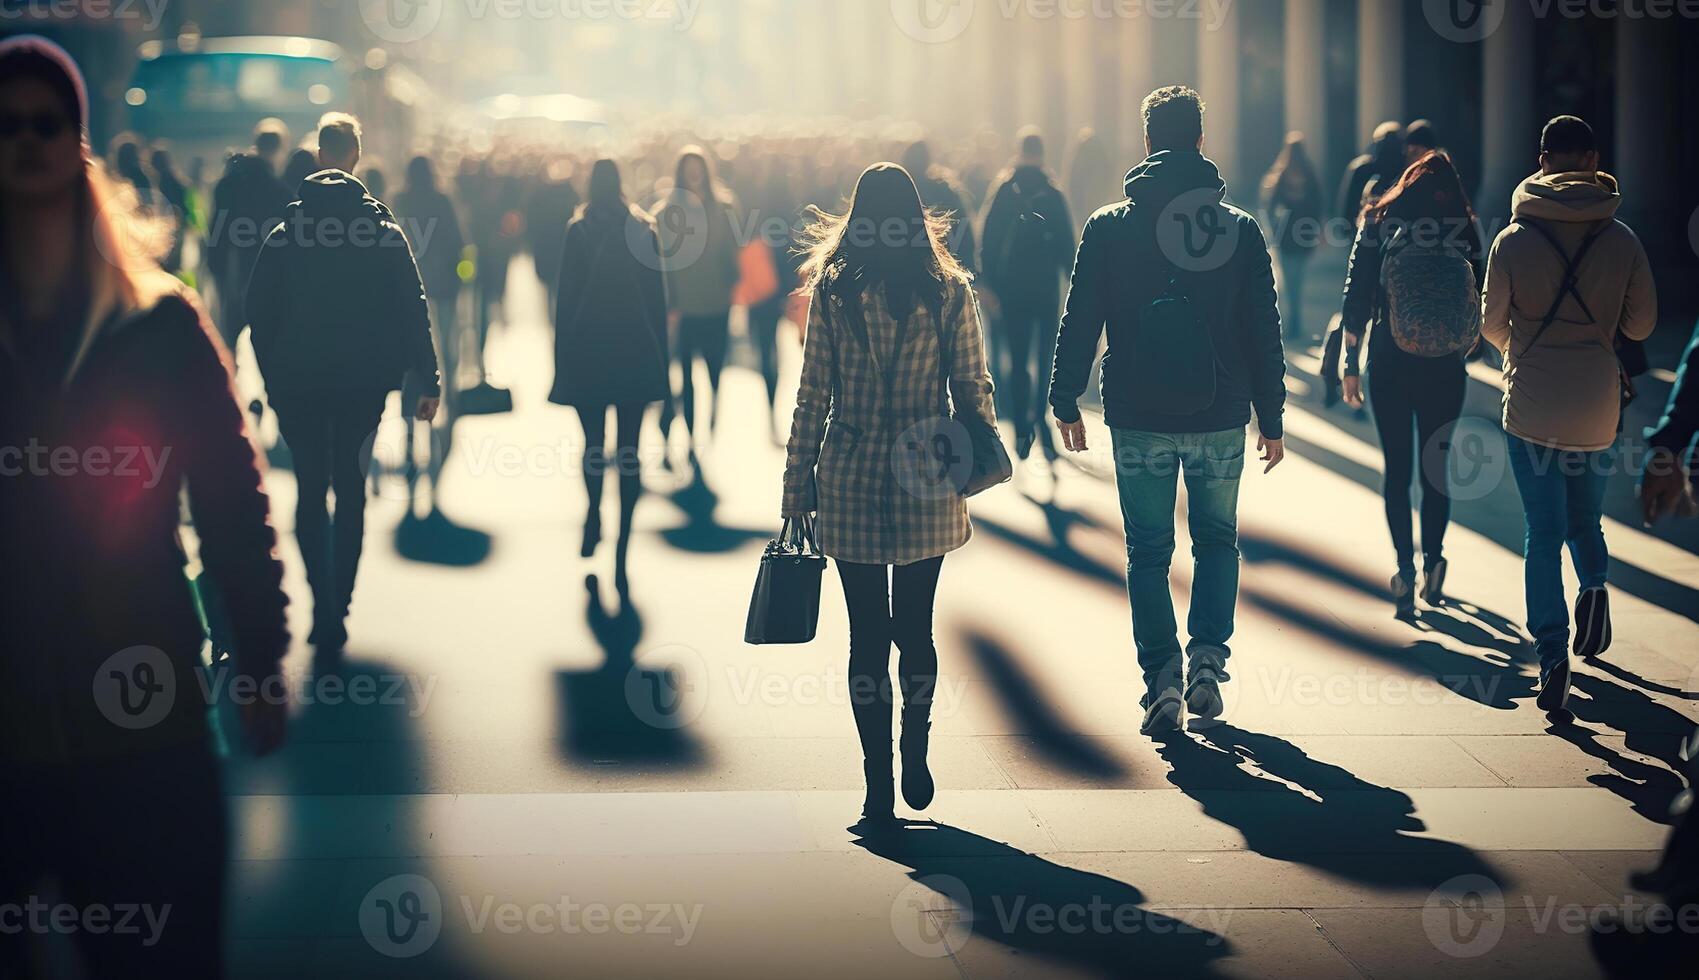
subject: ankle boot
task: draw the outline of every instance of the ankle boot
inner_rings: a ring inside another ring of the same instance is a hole
[[[895,797],[892,759],[888,749],[883,756],[864,759],[864,773],[866,792],[862,814],[862,823],[895,823],[894,809]]]
[[[924,810],[934,798],[935,786],[927,762],[930,722],[924,709],[920,711],[905,711],[900,741],[902,764],[902,791],[905,802],[915,810]]]

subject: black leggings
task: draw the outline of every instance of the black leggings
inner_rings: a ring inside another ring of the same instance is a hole
[[[700,355],[708,371],[710,387],[709,430],[713,429],[717,414],[718,389],[729,346],[729,312],[706,316],[683,316],[679,323],[675,359],[682,369],[682,379],[678,397],[679,409],[688,432],[694,435],[696,406],[694,371],[695,358]],[[664,420],[663,430],[670,427],[670,412]]]
[[[1025,437],[1047,434],[1048,430],[1042,423],[1045,408],[1044,393],[1048,388],[1056,338],[1054,313],[1047,315],[1036,309],[1017,309],[1004,310],[1003,322],[1010,357],[1009,390],[1009,411],[1017,441]]]
[[[620,503],[619,556],[622,565],[630,533],[631,520],[642,491],[640,460],[638,454],[639,439],[646,406],[641,403],[617,405],[616,451],[611,461],[611,466],[618,474]],[[605,474],[611,467],[606,444],[607,406],[596,408],[577,408],[586,439],[583,471],[588,499],[587,522],[599,523]]]
[[[1385,458],[1383,491],[1387,519],[1400,572],[1413,573],[1415,549],[1411,519],[1411,487],[1418,468],[1422,487],[1421,516],[1421,540],[1425,567],[1432,567],[1443,558],[1443,544],[1453,505],[1448,486],[1448,468],[1452,434],[1462,409],[1468,377],[1460,359],[1446,358],[1409,364],[1395,354],[1391,358],[1371,352],[1371,373],[1368,388],[1370,404]],[[1396,366],[1374,368],[1375,361],[1397,360]]]
[[[932,633],[933,606],[943,555],[911,564],[894,566],[837,562],[839,575],[845,595],[850,627],[849,685],[853,712],[865,760],[889,759],[893,706],[890,670],[890,648],[894,642],[899,652],[898,677],[905,715],[923,723],[929,716],[937,679],[937,655]]]

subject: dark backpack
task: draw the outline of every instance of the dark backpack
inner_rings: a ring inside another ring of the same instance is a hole
[[[1445,357],[1473,347],[1480,335],[1482,316],[1479,287],[1472,262],[1461,247],[1450,241],[1427,242],[1413,238],[1405,228],[1398,228],[1383,245],[1381,279],[1387,322],[1396,345],[1405,352],[1420,357]]]
[[[998,281],[1008,282],[1024,271],[1034,271],[1046,268],[1057,252],[1062,232],[1056,222],[1048,219],[1040,209],[1043,205],[1041,194],[1030,194],[1022,190],[1019,184],[1012,181],[1007,185],[1019,204],[1020,210],[1003,241],[995,272]]]
[[[1177,270],[1170,269],[1162,291],[1139,311],[1134,323],[1132,364],[1128,374],[1135,398],[1157,414],[1177,416],[1193,415],[1208,409],[1215,401],[1217,390],[1216,358],[1209,327],[1201,321],[1187,293],[1179,283]]]

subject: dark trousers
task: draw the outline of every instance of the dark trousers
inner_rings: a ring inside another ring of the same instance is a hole
[[[1054,308],[1021,305],[1005,308],[1002,319],[1010,363],[1008,376],[1009,410],[1018,449],[1026,450],[1035,436],[1048,436],[1048,428],[1041,424],[1046,403],[1039,393],[1047,390],[1053,362],[1058,324]]]
[[[0,977],[53,975],[39,954],[50,941],[68,935],[92,977],[161,977],[210,978],[222,976],[222,914],[228,836],[218,763],[203,740],[117,760],[0,775],[6,806],[0,816],[0,906],[23,909],[27,917],[0,930]],[[53,910],[66,905],[76,911],[74,930],[55,925]],[[46,910],[29,917],[30,907]]]
[[[298,487],[294,528],[315,602],[315,624],[341,623],[348,613],[363,542],[366,472],[375,432],[382,415],[385,397],[381,392],[289,399],[276,407],[280,432],[290,449]],[[336,502],[333,518],[326,499],[333,492]]]
[[[911,564],[894,566],[836,562],[845,597],[850,627],[849,688],[852,708],[865,760],[889,760],[894,700],[890,672],[890,653],[893,642],[899,651],[898,680],[901,689],[905,721],[925,722],[929,716],[937,679],[937,655],[932,632],[934,598],[944,556]]]
[[[1421,543],[1426,567],[1433,567],[1443,556],[1443,544],[1452,509],[1448,472],[1452,434],[1461,413],[1468,376],[1460,359],[1448,358],[1410,365],[1396,355],[1379,357],[1380,365],[1391,359],[1396,364],[1380,367],[1373,351],[1367,392],[1385,459],[1383,492],[1386,516],[1400,572],[1415,574],[1411,487],[1418,470],[1422,489],[1421,512]]]
[[[770,408],[776,404],[779,383],[777,337],[779,325],[784,311],[783,303],[770,303],[748,309],[751,340],[757,351],[760,369],[766,388]]]
[[[682,380],[678,396],[678,413],[682,415],[688,432],[695,433],[695,407],[694,364],[699,355],[708,369],[711,392],[709,428],[713,427],[720,376],[728,354],[730,310],[725,313],[705,316],[682,316],[675,341],[674,359],[682,369]],[[670,429],[674,411],[669,403],[661,420],[663,434]]]
[[[606,438],[608,407],[577,409],[587,440],[583,469],[589,504],[586,522],[599,526],[605,474],[612,467],[618,474],[621,517],[618,540],[618,566],[623,569],[629,541],[632,516],[642,493],[641,470],[638,448],[646,405],[638,403],[616,406],[616,449],[611,461],[607,451]]]

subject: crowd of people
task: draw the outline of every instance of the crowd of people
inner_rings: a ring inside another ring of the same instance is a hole
[[[109,936],[84,951],[98,967],[152,960],[186,975],[216,974],[225,831],[204,710],[180,698],[170,720],[134,732],[102,721],[87,682],[118,648],[157,647],[179,690],[196,690],[203,631],[181,568],[179,490],[186,488],[201,560],[231,634],[234,670],[260,684],[277,677],[289,646],[281,568],[259,461],[232,389],[231,350],[246,330],[300,488],[294,526],[311,591],[315,649],[342,648],[363,538],[367,441],[393,391],[420,424],[472,396],[459,357],[480,358],[514,258],[529,253],[550,293],[557,369],[549,400],[576,410],[585,434],[583,555],[598,551],[606,472],[618,473],[617,569],[621,592],[641,476],[631,465],[649,409],[660,403],[663,437],[681,420],[691,456],[713,436],[734,307],[744,307],[771,408],[780,403],[777,337],[787,321],[802,331],[803,360],[782,479],[782,517],[816,529],[812,546],[836,563],[850,620],[848,672],[867,789],[857,832],[876,836],[896,825],[895,720],[903,799],[916,810],[931,803],[930,710],[938,672],[932,609],[945,557],[970,541],[969,478],[926,479],[933,441],[909,438],[942,416],[994,434],[1006,422],[1016,456],[1088,449],[1080,403],[1098,366],[1126,536],[1133,641],[1144,680],[1142,731],[1159,739],[1222,715],[1239,586],[1238,503],[1250,425],[1265,473],[1285,459],[1286,343],[1310,339],[1296,313],[1318,221],[1344,219],[1354,235],[1330,364],[1348,403],[1370,404],[1384,455],[1394,610],[1406,619],[1446,600],[1449,435],[1462,411],[1467,359],[1490,347],[1503,359],[1505,441],[1526,514],[1527,627],[1540,661],[1537,706],[1558,713],[1567,703],[1572,655],[1599,657],[1612,643],[1601,498],[1636,371],[1634,349],[1657,325],[1656,298],[1644,250],[1614,214],[1621,199],[1587,123],[1568,115],[1551,120],[1505,227],[1490,242],[1431,124],[1385,125],[1346,175],[1332,217],[1300,134],[1289,138],[1256,197],[1272,238],[1206,155],[1203,97],[1184,85],[1159,88],[1142,102],[1145,155],[1114,194],[1102,142],[1083,133],[1059,182],[1040,133],[1022,132],[1005,162],[976,145],[944,166],[927,143],[829,137],[695,147],[662,137],[592,161],[531,151],[411,159],[391,207],[383,170],[363,163],[359,120],[332,112],[303,149],[267,120],[202,199],[200,178],[180,175],[168,150],[121,138],[107,167],[89,166],[87,97],[75,64],[54,45],[29,37],[0,43],[0,446],[42,440],[87,452],[121,439],[168,462],[153,481],[72,478],[0,480],[0,509],[12,572],[0,628],[7,650],[55,650],[54,657],[4,657],[0,709],[9,790],[40,805],[5,810],[3,889],[49,877],[86,896],[146,895],[173,904],[168,940],[141,951]],[[1648,519],[1693,509],[1684,465],[1699,427],[1699,395],[1683,373],[1642,486]],[[1185,480],[1195,570],[1183,643],[1170,589],[1178,483]],[[141,255],[113,224],[127,200],[172,222],[164,247]],[[259,697],[241,715],[247,739],[262,754],[283,743],[287,705]],[[1691,901],[1698,875],[1683,867],[1665,890],[1673,901]],[[1582,584],[1571,611],[1560,568],[1566,545]],[[189,283],[217,296],[216,328]],[[941,460],[1003,451],[958,443]],[[1410,488],[1420,486],[1419,569]]]

